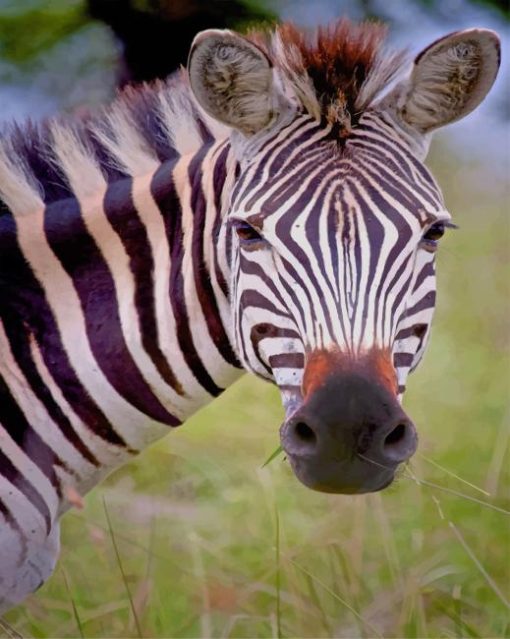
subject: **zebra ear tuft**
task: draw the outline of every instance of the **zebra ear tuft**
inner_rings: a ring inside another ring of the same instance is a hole
[[[208,30],[200,33],[194,38],[188,61],[188,69],[192,91],[201,107],[213,118],[240,131],[246,135],[252,135],[268,125],[274,116],[278,103],[276,91],[273,84],[273,69],[270,61],[263,51],[240,35],[228,30]]]
[[[399,87],[403,90],[399,97],[398,106],[399,114],[402,120],[421,133],[426,133],[432,130],[463,118],[481,103],[494,83],[500,63],[500,43],[496,32],[484,29],[469,29],[448,35],[436,41],[419,54],[415,60],[413,69],[407,83]]]

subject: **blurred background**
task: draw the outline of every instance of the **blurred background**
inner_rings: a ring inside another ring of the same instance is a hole
[[[510,468],[508,451],[510,436],[509,280],[510,242],[509,180],[510,118],[508,49],[510,8],[504,0],[267,0],[187,0],[0,0],[0,121],[40,119],[62,111],[75,112],[110,101],[120,86],[165,76],[184,63],[193,33],[207,27],[245,28],[286,18],[308,27],[345,15],[354,19],[379,18],[389,24],[389,46],[408,47],[413,54],[449,31],[476,26],[494,28],[503,40],[503,62],[498,81],[484,104],[465,120],[436,135],[428,162],[444,191],[446,202],[460,228],[446,237],[438,256],[438,305],[431,342],[422,365],[411,378],[404,403],[420,429],[421,449],[393,487],[383,493],[359,497],[330,496],[312,492],[299,485],[281,455],[261,468],[278,444],[278,428],[283,415],[277,390],[247,376],[175,432],[113,475],[87,497],[85,509],[68,513],[63,519],[62,556],[53,578],[24,604],[0,621],[0,637],[510,637]]]

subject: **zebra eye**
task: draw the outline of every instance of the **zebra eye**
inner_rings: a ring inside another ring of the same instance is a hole
[[[242,221],[235,222],[235,230],[239,239],[243,243],[253,243],[259,241],[263,239],[261,235],[256,231],[254,227],[247,223]]]
[[[430,227],[424,235],[423,239],[430,242],[437,242],[444,234],[445,230],[445,226],[444,222],[437,222]]]

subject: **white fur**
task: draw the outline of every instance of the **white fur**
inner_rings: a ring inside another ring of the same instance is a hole
[[[96,196],[98,192],[102,192],[106,187],[106,181],[99,165],[90,151],[70,127],[53,123],[51,127],[53,142],[53,150],[58,166],[65,175],[72,190],[80,200]]]
[[[99,127],[95,128],[95,135],[108,150],[119,169],[131,176],[145,175],[154,172],[160,163],[154,151],[139,131],[128,109],[122,102],[118,102],[112,108],[105,118],[108,126],[107,128]]]
[[[9,140],[0,142],[0,197],[8,206],[14,215],[25,215],[40,209],[44,206],[43,201],[43,193],[33,177],[30,171],[21,158],[17,157],[13,148]]]
[[[182,155],[186,155],[193,152],[202,145],[202,140],[196,119],[189,117],[189,112],[193,110],[194,104],[189,93],[187,85],[179,85],[168,87],[160,93],[160,117],[169,140],[174,148]]]

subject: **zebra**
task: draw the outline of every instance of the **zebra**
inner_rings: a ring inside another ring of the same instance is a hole
[[[435,302],[435,254],[440,238],[452,223],[437,184],[423,163],[433,131],[468,114],[484,99],[495,79],[500,61],[497,34],[481,28],[455,32],[436,41],[417,56],[409,71],[404,54],[385,50],[383,26],[343,19],[309,34],[286,22],[270,31],[242,35],[226,30],[207,30],[195,36],[186,70],[177,78],[127,91],[98,113],[15,127],[3,135],[0,152],[0,611],[16,605],[48,579],[59,556],[59,517],[114,468],[181,423],[247,371],[279,386],[286,417],[280,430],[281,444],[298,479],[311,489],[337,493],[365,493],[389,486],[399,466],[417,450],[417,430],[401,405],[408,373],[418,365],[426,346]]]

